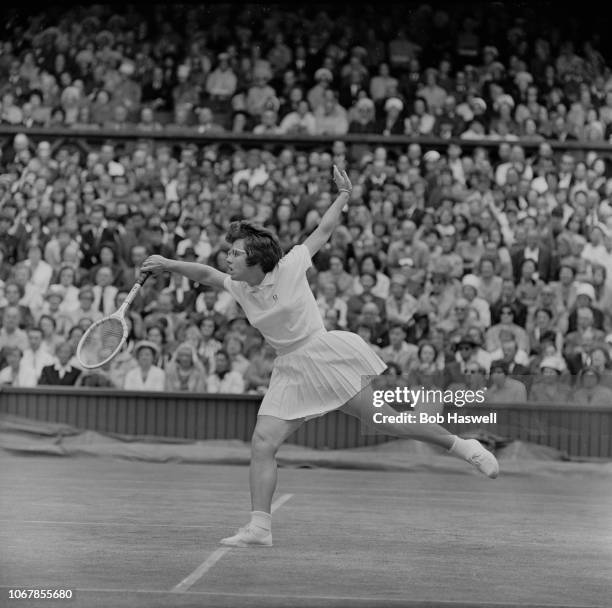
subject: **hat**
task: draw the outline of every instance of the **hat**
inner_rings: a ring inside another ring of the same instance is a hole
[[[386,100],[384,107],[384,109],[387,113],[390,109],[394,108],[401,112],[404,107],[402,100],[396,97],[391,97]]]
[[[468,345],[473,348],[479,345],[470,337],[466,335],[460,338],[456,344],[456,348],[458,349],[463,345]]]
[[[559,357],[553,356],[547,356],[542,359],[539,366],[540,370],[545,368],[549,368],[554,370],[560,374],[564,371],[564,367],[562,362]]]
[[[452,224],[446,225],[437,224],[436,227],[440,236],[454,236],[456,233],[456,229]]]
[[[356,103],[356,108],[359,109],[364,109],[373,110],[375,106],[374,107],[374,103],[370,98],[364,97],[359,99]]]
[[[596,376],[599,381],[601,377],[601,376],[600,372],[594,368],[589,366],[583,369],[579,372],[579,376],[581,379],[588,375],[592,375]]]
[[[525,84],[529,84],[533,82],[533,77],[529,72],[523,71],[519,71],[515,76],[515,80],[517,83],[522,82],[520,81],[527,83]]]
[[[485,100],[479,97],[474,97],[472,100],[472,105],[481,109],[482,112],[486,111],[487,107]]]
[[[108,173],[110,177],[125,176],[125,169],[121,163],[114,161],[110,161],[108,164]]]
[[[424,154],[423,159],[423,160],[427,162],[432,161],[430,162],[435,162],[439,161],[441,157],[440,153],[435,150],[431,150]]]
[[[513,98],[508,94],[503,94],[498,96],[494,104],[494,108],[497,109],[503,104],[506,104],[510,106],[510,108],[514,108],[515,104],[515,102]]]
[[[491,362],[490,367],[490,371],[491,375],[496,369],[500,369],[502,370],[504,374],[508,374],[509,370],[509,367],[507,362],[501,359],[499,359],[492,362]]]
[[[225,52],[220,52],[217,57],[220,61],[223,60],[229,60],[230,56],[229,53]]]
[[[542,286],[541,290],[541,294],[547,293],[552,294],[556,293],[552,285],[548,283],[546,283]]]
[[[598,222],[598,223],[592,226],[591,230],[598,229],[602,232],[603,236],[607,238],[610,236],[610,231],[607,225],[601,222]]]
[[[87,285],[80,288],[78,297],[80,298],[84,295],[89,295],[92,299],[94,298],[94,294],[93,290],[91,286]]]
[[[44,296],[44,299],[49,299],[50,297],[57,296],[62,300],[64,299],[66,290],[62,285],[57,284],[55,285],[51,285],[48,289]]]
[[[320,68],[318,69],[317,69],[314,76],[316,81],[325,79],[331,82],[333,79],[333,75],[331,71],[329,69],[325,68]]]
[[[468,286],[473,287],[477,292],[480,286],[480,279],[476,275],[472,274],[468,274],[463,277],[462,282],[462,286]]]
[[[576,297],[580,295],[587,295],[593,302],[596,299],[595,292],[593,285],[586,283],[579,283],[576,288]]]
[[[139,350],[143,348],[150,348],[155,355],[160,355],[160,350],[158,345],[151,341],[147,340],[141,340],[135,345],[134,350],[134,355],[138,355]]]
[[[392,275],[390,282],[390,284],[398,284],[404,286],[406,285],[407,281],[407,277],[402,274],[398,273]]]
[[[485,46],[483,50],[483,54],[489,53],[496,57],[499,55],[498,49],[494,46]]]
[[[123,61],[120,66],[119,69],[120,73],[121,73],[127,76],[132,76],[135,71],[135,67],[133,62],[129,61]]]

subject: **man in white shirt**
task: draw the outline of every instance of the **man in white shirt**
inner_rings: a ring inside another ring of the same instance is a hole
[[[4,311],[2,322],[2,327],[0,330],[0,350],[10,347],[18,347],[22,352],[28,348],[28,339],[26,331],[19,328],[20,314],[19,309],[14,306],[7,306]]]
[[[116,311],[115,302],[116,296],[118,292],[118,288],[112,284],[113,280],[113,273],[111,268],[107,267],[100,267],[96,273],[96,283],[93,287],[94,298],[93,309],[100,311],[105,317]]]
[[[401,324],[396,324],[391,326],[389,333],[389,346],[382,348],[380,355],[383,360],[387,363],[396,363],[404,373],[408,371],[410,365],[415,359],[418,353],[418,348],[415,344],[410,344],[405,341],[406,336],[406,332],[404,328]]]
[[[244,378],[240,372],[231,369],[229,357],[225,350],[219,350],[215,356],[215,373],[209,375],[206,380],[206,388],[208,393],[227,393],[240,394],[244,392],[245,386]]]
[[[202,230],[202,226],[194,220],[187,220],[186,235],[188,237],[178,243],[176,251],[177,256],[184,257],[187,249],[192,249],[195,253],[197,261],[202,262],[206,262],[212,251],[212,248],[208,240],[206,235]]]
[[[4,355],[7,362],[7,366],[0,370],[0,385],[19,386],[19,378],[21,366],[22,352],[20,348],[16,346],[10,346],[5,349]]]
[[[43,368],[47,366],[55,364],[55,358],[46,350],[42,348],[42,344],[43,334],[39,327],[33,327],[28,330],[28,340],[29,346],[24,352],[20,367],[19,378],[19,386],[26,387],[32,387],[37,385]]]
[[[255,186],[264,184],[268,181],[269,175],[264,164],[262,163],[259,150],[253,149],[247,153],[246,161],[247,167],[244,169],[237,171],[232,178],[233,185],[236,186],[242,181],[247,181],[249,190],[252,190]]]

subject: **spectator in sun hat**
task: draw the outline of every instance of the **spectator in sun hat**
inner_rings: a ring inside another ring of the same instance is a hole
[[[314,77],[316,84],[307,92],[307,100],[313,112],[314,112],[323,104],[325,91],[329,90],[333,79],[333,74],[328,68],[320,68],[315,71]]]
[[[165,391],[165,373],[163,369],[153,365],[154,359],[160,355],[160,350],[157,344],[148,340],[142,340],[135,345],[133,354],[137,361],[138,365],[126,373],[124,381],[123,388],[127,390],[154,391]]]
[[[539,375],[535,377],[528,399],[530,403],[547,404],[545,405],[566,404],[572,402],[572,391],[564,375],[566,367],[560,355],[550,355],[543,358],[539,366]]]
[[[404,103],[399,97],[388,97],[384,103],[383,109],[385,114],[380,119],[377,127],[377,131],[384,135],[401,135],[404,131],[404,121],[403,119]]]

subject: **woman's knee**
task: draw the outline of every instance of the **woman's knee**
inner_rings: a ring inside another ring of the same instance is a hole
[[[253,455],[258,456],[274,456],[280,446],[271,435],[256,428],[253,434],[251,443]]]

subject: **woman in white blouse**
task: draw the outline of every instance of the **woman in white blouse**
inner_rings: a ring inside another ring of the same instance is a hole
[[[153,364],[154,359],[160,355],[159,348],[155,343],[147,340],[142,340],[135,346],[134,351],[138,366],[128,371],[125,377],[123,388],[129,390],[154,391],[165,391],[165,371]]]

